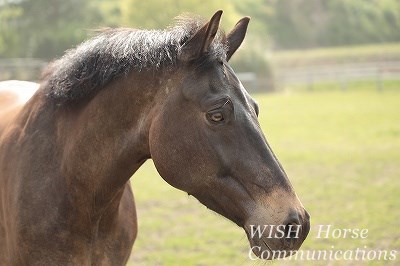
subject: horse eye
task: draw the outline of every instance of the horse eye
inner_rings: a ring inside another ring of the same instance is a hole
[[[210,113],[208,114],[208,118],[213,122],[220,122],[224,121],[224,117],[222,113],[218,112],[214,112],[216,113]]]

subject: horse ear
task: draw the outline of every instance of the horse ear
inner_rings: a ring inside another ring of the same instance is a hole
[[[238,48],[239,48],[245,37],[247,29],[250,19],[250,17],[245,17],[238,21],[238,22],[232,30],[227,36],[228,48],[227,55],[227,61],[228,61]]]
[[[207,23],[195,33],[193,37],[192,37],[182,46],[180,54],[180,59],[184,61],[190,61],[199,58],[203,54],[208,51],[209,47],[216,35],[218,30],[221,17],[223,11],[219,9],[212,17],[208,23]]]

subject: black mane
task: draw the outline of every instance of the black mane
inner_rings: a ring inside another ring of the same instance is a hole
[[[173,69],[177,64],[179,54],[182,46],[200,27],[204,25],[204,21],[198,18],[180,18],[174,27],[164,30],[140,30],[127,28],[107,29],[95,37],[84,42],[75,48],[67,51],[64,56],[50,64],[44,73],[42,82],[46,82],[46,92],[49,97],[59,103],[77,101],[95,93],[112,81],[133,71],[169,69]],[[212,45],[208,56],[224,56],[226,52],[225,38],[223,33],[219,32]]]

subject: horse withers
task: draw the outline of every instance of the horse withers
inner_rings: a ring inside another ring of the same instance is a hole
[[[195,18],[180,18],[175,26],[166,30],[109,29],[80,45],[52,63],[45,72],[36,93],[22,106],[18,93],[0,93],[0,107],[3,111],[0,136],[0,265],[121,265],[127,263],[137,232],[136,210],[129,180],[133,173],[148,159],[152,159],[159,173],[169,184],[192,195],[209,208],[226,217],[244,229],[255,254],[265,259],[272,259],[289,255],[274,251],[296,251],[309,232],[309,216],[298,199],[283,169],[267,143],[257,119],[259,108],[243,87],[228,62],[242,42],[246,34],[249,18],[245,17],[226,35],[218,29],[222,11],[218,11],[208,22]],[[252,231],[256,226],[269,226],[270,230],[255,236]],[[271,233],[276,236],[281,230],[285,237],[270,237]]]

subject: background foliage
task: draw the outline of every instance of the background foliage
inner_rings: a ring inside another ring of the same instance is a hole
[[[190,0],[186,1],[178,0],[148,1],[130,0],[113,1],[109,0],[0,0],[0,58],[27,57],[50,59],[60,56],[67,49],[73,47],[87,37],[91,29],[107,26],[128,26],[142,28],[163,28],[172,23],[174,17],[184,12],[195,13],[209,18],[217,8],[225,11],[222,24],[225,29],[230,29],[239,18],[245,15],[253,16],[248,42],[256,51],[270,47],[277,49],[294,49],[327,46],[337,46],[400,41],[400,1],[394,0],[276,0],[222,0],[214,1]]]

